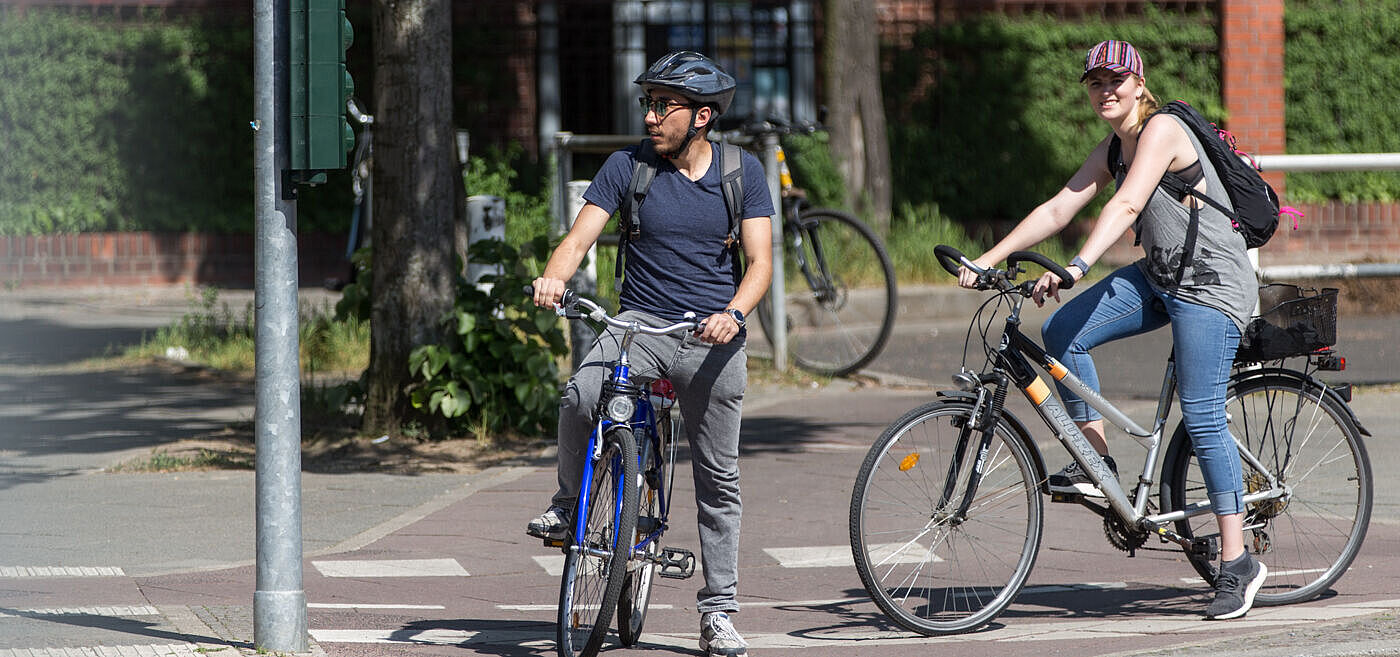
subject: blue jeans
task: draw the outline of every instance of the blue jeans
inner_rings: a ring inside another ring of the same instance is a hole
[[[1243,512],[1242,468],[1239,454],[1227,427],[1225,400],[1233,358],[1240,339],[1240,330],[1228,316],[1216,309],[1184,301],[1154,290],[1135,264],[1118,270],[1060,306],[1041,327],[1045,349],[1094,391],[1101,388],[1094,363],[1088,352],[1098,345],[1147,332],[1171,324],[1177,370],[1178,394],[1184,421],[1194,447],[1214,513],[1224,515]],[[1099,413],[1061,385],[1057,385],[1070,417],[1079,423],[1099,419]]]

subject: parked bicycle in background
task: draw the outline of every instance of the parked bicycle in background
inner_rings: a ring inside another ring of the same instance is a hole
[[[888,340],[894,324],[897,301],[897,289],[893,266],[880,237],[868,226],[849,213],[829,208],[811,207],[803,190],[795,186],[780,143],[775,156],[779,167],[784,255],[785,306],[787,347],[795,363],[803,369],[822,375],[842,376],[857,372],[878,356]],[[776,120],[741,125],[737,132],[761,143],[767,135],[809,134],[820,129],[816,124],[789,125]],[[773,336],[773,300],[766,296],[756,309],[766,336]]]

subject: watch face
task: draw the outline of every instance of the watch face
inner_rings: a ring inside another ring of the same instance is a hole
[[[745,323],[745,319],[744,314],[740,311],[736,309],[730,309],[727,311],[735,321],[742,327],[743,327]]]

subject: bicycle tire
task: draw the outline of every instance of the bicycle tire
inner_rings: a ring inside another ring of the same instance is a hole
[[[1359,551],[1368,528],[1373,497],[1370,462],[1359,431],[1343,401],[1309,380],[1293,376],[1273,375],[1246,379],[1232,386],[1227,398],[1230,431],[1292,492],[1285,499],[1252,504],[1246,508],[1246,548],[1268,567],[1268,575],[1254,604],[1264,606],[1306,601],[1319,595],[1343,576]],[[1179,424],[1167,451],[1160,499],[1164,509],[1176,509],[1206,499],[1204,482],[1185,428]],[[1213,513],[1175,522],[1176,532],[1189,537],[1218,534]],[[1211,560],[1187,553],[1190,563],[1207,583],[1213,585],[1218,570]],[[1244,466],[1246,493],[1252,492],[1265,482],[1246,462]]]
[[[618,630],[622,645],[632,647],[638,643],[648,610],[657,564],[647,558],[661,553],[661,535],[647,546],[640,560],[635,560],[629,565],[618,606]],[[653,461],[661,466],[656,480],[645,479],[640,488],[638,515],[659,518],[661,514],[659,493],[664,485],[669,500],[669,483],[674,473],[673,463],[652,453],[646,460],[650,463],[643,463],[639,472],[644,476]],[[659,443],[664,448],[674,439],[679,421],[670,412],[657,419],[657,430],[661,436]],[[639,526],[636,533],[637,541],[644,539],[646,535]]]
[[[959,433],[971,414],[971,404],[939,400],[916,408],[889,426],[872,446],[862,465],[853,491],[849,519],[850,540],[857,572],[874,602],[901,627],[927,636],[967,632],[991,622],[1016,598],[1034,566],[1042,536],[1044,520],[1039,471],[1026,438],[1007,417],[998,419],[984,464],[985,473],[965,518],[957,522],[947,511],[962,505],[971,468],[976,461],[975,448],[964,448],[964,458],[957,459]],[[956,497],[943,503],[941,492],[950,469],[956,470]]]
[[[604,444],[601,458],[595,463],[593,475],[588,482],[589,496],[585,513],[584,535],[581,540],[571,540],[563,572],[557,622],[557,645],[559,657],[591,657],[597,654],[606,635],[620,596],[637,516],[637,467],[636,446],[629,429],[616,426],[603,435]]]
[[[881,240],[868,226],[850,214],[827,208],[803,210],[797,219],[785,221],[785,297],[787,325],[787,349],[797,367],[825,376],[846,376],[866,366],[882,351],[893,329],[897,302],[897,289],[893,265]],[[759,322],[772,343],[772,298],[765,296],[758,306]]]

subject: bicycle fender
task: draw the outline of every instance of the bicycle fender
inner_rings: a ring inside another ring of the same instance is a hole
[[[1036,470],[1036,478],[1043,493],[1049,494],[1048,483],[1048,474],[1042,453],[1024,424],[1013,414],[1002,410],[1001,417],[1012,430],[1018,440],[1024,444],[1032,457],[1033,464]],[[942,401],[973,406],[977,401],[977,394],[957,390],[941,390],[936,392],[936,396]]]
[[[1296,370],[1277,367],[1266,367],[1239,371],[1232,374],[1229,383],[1232,388],[1257,379],[1277,378],[1302,382],[1306,386],[1314,387],[1323,391],[1323,395],[1330,397],[1345,409],[1350,419],[1362,435],[1368,437],[1373,435],[1362,424],[1347,400],[1332,387],[1312,376]]]

